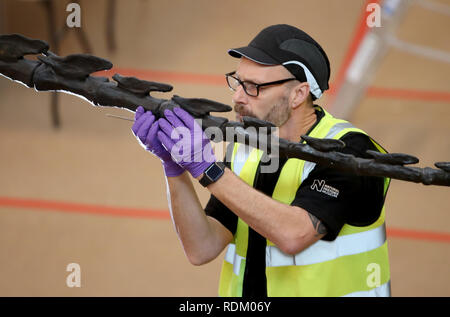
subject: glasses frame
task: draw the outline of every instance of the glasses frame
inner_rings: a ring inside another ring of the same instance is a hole
[[[244,91],[248,96],[257,97],[259,96],[260,87],[264,87],[266,86],[282,84],[289,81],[296,80],[298,79],[296,78],[289,78],[270,82],[258,84],[254,83],[250,81],[242,81],[238,78],[234,76],[233,76],[236,72],[237,71],[232,71],[232,72],[225,74],[227,83],[229,87],[232,91],[236,91],[236,88],[233,88],[230,84],[229,77],[233,78],[234,79],[242,86]],[[247,90],[245,84],[246,83],[248,83],[256,86],[256,95],[250,94]]]

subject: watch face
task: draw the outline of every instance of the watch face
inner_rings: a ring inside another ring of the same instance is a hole
[[[212,180],[216,180],[216,178],[220,176],[223,172],[223,171],[220,167],[215,164],[208,169],[206,173],[210,179],[211,178]]]

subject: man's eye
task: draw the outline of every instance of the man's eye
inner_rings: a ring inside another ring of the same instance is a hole
[[[251,90],[252,90],[256,89],[257,85],[253,83],[249,83],[247,82],[245,83],[246,89]]]

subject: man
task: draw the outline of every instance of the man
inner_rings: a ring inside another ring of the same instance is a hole
[[[390,278],[384,222],[384,202],[389,180],[376,177],[364,177],[353,175],[298,159],[272,158],[280,160],[278,171],[271,173],[262,173],[261,151],[254,149],[250,151],[243,145],[236,144],[230,147],[231,159],[225,162],[225,166],[217,162],[208,140],[192,117],[180,108],[165,112],[165,117],[156,121],[152,113],[138,108],[133,131],[146,148],[162,160],[167,179],[171,214],[175,227],[188,259],[193,265],[201,265],[214,259],[228,246],[222,270],[219,291],[220,296],[390,296]],[[367,149],[385,151],[363,132],[344,120],[335,119],[320,107],[312,104],[328,87],[330,68],[328,58],[319,44],[303,31],[289,25],[275,25],[264,29],[245,47],[230,50],[229,55],[240,59],[236,71],[227,75],[228,86],[234,91],[233,101],[238,121],[245,115],[269,121],[279,127],[279,136],[293,142],[302,142],[301,135],[339,139],[346,143],[343,153],[365,156]],[[189,176],[186,170],[213,194],[204,210],[200,204]]]

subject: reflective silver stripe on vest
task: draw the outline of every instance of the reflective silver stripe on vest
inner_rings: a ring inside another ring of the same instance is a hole
[[[331,139],[341,131],[344,129],[350,128],[354,128],[354,127],[351,123],[347,122],[339,122],[341,123],[336,123],[328,132],[326,136],[323,138],[327,138]]]
[[[385,226],[384,224],[376,228],[366,231],[347,235],[339,236],[332,242],[320,240],[299,253],[295,255],[289,255],[284,253],[275,246],[266,246],[266,267],[291,266],[297,266],[314,264],[336,259],[337,258],[343,256],[357,254],[370,251],[383,245],[386,240]]]
[[[315,168],[316,164],[317,163],[306,161],[305,161],[302,174],[301,176],[301,180],[302,184],[303,182],[309,175],[311,171]]]
[[[237,147],[237,149],[235,155],[233,159],[233,171],[238,177],[240,173],[252,150],[252,148],[248,146],[241,144]]]
[[[233,270],[234,274],[239,275],[240,270],[241,262],[246,257],[239,256],[236,252],[236,245],[232,243],[231,242],[228,246],[227,252],[226,252],[224,260],[233,265]]]
[[[344,297],[389,297],[391,296],[391,292],[390,281],[388,281],[388,282],[368,291],[360,291],[351,293],[343,296]]]

